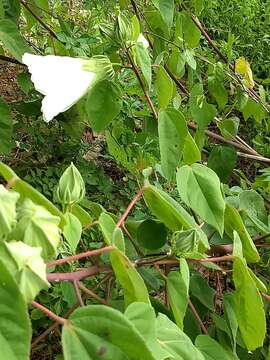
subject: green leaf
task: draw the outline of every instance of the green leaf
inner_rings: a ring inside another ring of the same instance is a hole
[[[220,145],[213,147],[213,148],[208,158],[208,167],[212,169],[219,177],[221,182],[225,183],[229,181],[230,177],[231,174],[236,165],[237,155],[235,148],[229,146],[225,146]]]
[[[154,309],[151,305],[142,303],[134,303],[129,305],[125,312],[126,318],[136,327],[137,331],[141,333],[148,347],[153,353],[156,360],[168,359],[170,354],[162,348],[158,341],[157,337],[156,322],[156,317]]]
[[[28,360],[30,356],[31,326],[29,318],[27,306],[14,280],[1,261],[0,263],[0,282],[1,286],[0,297],[0,336],[1,358],[8,360]]]
[[[200,31],[194,23],[188,13],[183,11],[182,14],[183,20],[183,31],[184,39],[187,44],[187,45],[189,48],[193,48],[197,47],[200,41],[201,32]]]
[[[13,21],[6,19],[0,19],[0,40],[8,51],[9,51],[11,55],[15,57],[18,61],[22,61],[22,57],[25,52],[31,52],[28,46],[20,34],[16,25]]]
[[[76,204],[75,203],[72,207],[71,211],[73,215],[74,215],[80,220],[82,228],[83,227],[89,225],[94,221],[87,211],[84,210],[80,205]]]
[[[183,322],[186,311],[188,305],[189,295],[189,268],[187,263],[185,259],[180,259],[180,272],[175,271],[171,271],[167,279],[167,285],[170,305],[172,309],[176,323],[182,331],[183,329]]]
[[[190,49],[186,49],[184,53],[185,60],[188,65],[195,71],[197,67],[197,64],[194,56],[195,54],[195,52],[194,51]]]
[[[205,279],[200,275],[196,274],[195,274],[191,277],[190,282],[190,288],[191,294],[195,297],[206,307],[212,311],[216,310],[215,309],[214,304],[214,300],[216,292],[216,291],[211,288],[207,283]]]
[[[12,138],[13,134],[13,123],[10,109],[7,103],[0,97],[0,115],[1,113],[0,120],[0,140],[1,138],[0,147],[0,154],[8,154],[14,146],[14,142]]]
[[[201,153],[194,139],[190,133],[188,132],[186,137],[185,140],[183,151],[183,160],[185,164],[190,165],[196,162],[200,162],[201,160]]]
[[[231,357],[218,342],[211,338],[210,336],[206,335],[199,335],[196,339],[195,344],[197,348],[201,351],[205,359],[206,360],[229,360],[233,359]]]
[[[15,192],[8,191],[4,186],[0,184],[0,240],[2,239],[1,238],[6,236],[10,233],[16,222],[16,204],[19,198],[19,194]]]
[[[170,29],[173,23],[174,11],[174,0],[151,0],[159,11],[164,21],[167,25],[169,29]]]
[[[187,229],[192,228],[196,226],[196,222],[183,207],[172,198],[165,192],[153,186],[150,185],[146,187],[145,186],[144,197],[147,205],[150,209],[153,214],[170,229],[173,231],[181,230],[182,228]]]
[[[159,139],[159,143],[161,158],[161,164],[162,170],[165,176],[168,180],[172,180],[175,176],[176,167],[179,165],[182,156],[182,152],[184,145],[186,137],[188,133],[186,122],[184,115],[175,109],[167,109],[159,111],[158,125]]]
[[[117,227],[116,227],[113,232],[112,237],[112,244],[117,248],[124,254],[125,254],[125,241],[123,233],[121,229]]]
[[[240,330],[244,343],[249,351],[254,350],[259,347],[263,346],[266,330],[266,322],[264,308],[262,299],[257,287],[252,278],[244,261],[239,258],[235,258],[233,265],[233,279],[236,291],[234,296],[235,304],[235,310]]]
[[[102,131],[119,115],[122,105],[122,92],[119,86],[114,82],[106,79],[98,82],[89,92],[87,98],[86,108],[89,119],[90,124],[94,131],[98,132]]]
[[[158,100],[159,107],[160,109],[165,108],[168,106],[173,95],[173,84],[172,80],[165,69],[161,66],[160,66],[157,72],[156,77],[156,84]]]
[[[207,238],[205,234],[197,224],[192,216],[178,203],[165,192],[153,186],[149,185],[145,187],[144,194],[144,198],[148,207],[154,215],[172,231],[182,230],[182,228],[186,230],[195,228],[199,235],[200,239],[207,249],[209,247]]]
[[[101,359],[108,360],[115,359],[124,360],[128,359],[139,360],[156,360],[148,347],[144,338],[137,330],[135,326],[120,312],[107,306],[97,305],[91,305],[75,310],[69,318],[68,322],[64,325],[62,333],[62,341],[65,360],[96,360]]]
[[[104,212],[103,211],[99,217],[98,222],[102,232],[105,241],[108,246],[112,244],[113,238],[113,233],[115,229],[116,225],[116,224],[112,217],[108,214]]]
[[[203,87],[201,83],[196,83],[193,87],[190,94],[190,98],[189,103],[191,114],[198,125],[200,130],[204,130],[208,125],[214,118],[216,115],[217,111],[214,105],[210,104],[208,104],[204,96],[203,91]]]
[[[63,229],[63,234],[65,238],[69,244],[71,249],[74,254],[76,251],[77,246],[81,238],[82,230],[82,226],[80,221],[76,216],[71,213],[68,212],[64,214],[66,222],[65,225]]]
[[[190,166],[186,165],[182,166],[177,172],[176,178],[178,191],[182,200],[205,221],[214,227],[222,236],[224,228],[224,219],[225,203],[221,192],[219,179],[215,173],[210,169],[203,165],[194,163]]]
[[[172,359],[195,360],[205,360],[203,356],[199,350],[195,347],[189,337],[175,324],[171,321],[163,314],[159,313],[157,320],[157,336],[160,343],[164,350],[170,353]]]
[[[166,242],[167,238],[167,232],[166,228],[163,223],[161,223],[151,219],[147,219],[141,223],[137,229],[137,240],[140,245],[146,249],[153,250],[162,248]]]
[[[57,217],[52,215],[44,208],[40,206],[34,204],[30,199],[26,199],[22,205],[19,212],[19,219],[16,227],[11,235],[12,239],[22,241],[26,244],[42,248],[42,256],[46,259],[54,258],[57,252],[57,248],[60,241],[60,232],[58,226],[60,219]]]
[[[52,214],[60,218],[61,220],[60,225],[61,229],[65,222],[64,217],[61,211],[44,196],[36,190],[30,185],[19,178],[13,170],[2,162],[0,162],[0,173],[3,178],[7,181],[12,181],[12,189],[16,191],[20,194],[20,200],[27,198],[31,199],[35,203],[45,208]]]
[[[108,131],[105,132],[106,136],[106,140],[109,152],[116,160],[118,163],[132,173],[136,170],[136,168],[134,164],[130,161],[129,161],[127,153],[124,147],[119,144],[112,134]]]
[[[41,256],[41,248],[32,247],[21,242],[14,242],[6,243],[7,242],[0,244],[0,257],[2,258],[2,262],[13,276],[26,302],[29,303],[34,300],[36,296],[41,290],[46,289],[50,286],[46,278],[46,265]]]
[[[265,224],[267,224],[268,220],[267,219],[267,213],[265,209],[264,201],[263,197],[254,190],[244,190],[246,191],[242,191],[239,195],[239,207],[240,211],[245,210],[249,215],[258,219],[264,223]]]
[[[199,16],[204,8],[204,0],[192,0],[195,12],[196,15]]]
[[[133,265],[130,261],[120,250],[117,249],[110,252],[110,259],[115,275],[117,279],[121,285],[124,291],[125,305],[127,306],[134,302],[140,302],[149,303],[149,297],[147,288],[141,276],[136,270]]]
[[[224,108],[228,101],[228,94],[224,86],[224,75],[223,68],[222,64],[219,62],[213,66],[211,66],[209,71],[208,78],[208,86],[210,94],[212,95],[217,102],[219,109],[221,110]]]
[[[185,72],[186,56],[186,54],[181,52],[180,51],[178,48],[174,48],[176,49],[172,49],[172,52],[168,60],[168,63],[169,67],[171,70],[177,77],[182,78]]]
[[[243,113],[244,119],[247,120],[250,118],[253,118],[260,124],[264,118],[266,118],[267,115],[261,104],[259,104],[255,101],[250,98],[248,98],[248,100],[245,106],[241,110]]]
[[[235,305],[234,298],[232,294],[225,294],[223,298],[224,315],[228,326],[230,330],[232,346],[233,347],[233,351],[236,352],[236,339],[238,328],[238,324],[236,315],[235,310]]]
[[[17,24],[20,14],[21,10],[21,6],[19,0],[1,0],[2,5],[4,12],[3,17],[5,17],[13,21]]]
[[[47,15],[49,10],[48,5],[48,0],[28,0],[27,6],[40,18],[42,19],[45,15]],[[32,15],[27,9],[23,8],[23,12],[26,19],[27,23],[30,29],[35,23],[37,23],[37,19],[34,17]]]
[[[140,67],[144,78],[149,89],[151,88],[152,73],[151,66],[151,59],[147,48],[146,48],[140,43],[136,43],[135,47],[136,55],[137,62]]]
[[[32,83],[30,75],[26,73],[19,73],[16,79],[18,84],[23,92],[27,95],[29,94],[29,93],[33,88],[33,83]]]
[[[242,245],[243,249],[243,254],[247,261],[248,262],[255,262],[259,261],[259,255],[255,245],[247,230],[239,213],[233,206],[227,203],[226,205],[224,222],[226,234],[233,240],[233,231],[235,230],[238,234],[241,240]]]
[[[222,136],[226,138],[227,139],[233,139],[237,134],[240,121],[238,117],[230,117],[230,118],[222,120],[217,124],[221,132]]]

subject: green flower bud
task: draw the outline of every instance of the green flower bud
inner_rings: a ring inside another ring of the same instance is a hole
[[[59,182],[56,193],[58,199],[61,204],[65,205],[70,205],[80,201],[84,198],[85,194],[85,186],[84,182],[80,173],[72,162],[71,165],[65,170],[60,179]]]
[[[116,36],[120,42],[126,43],[130,41],[132,41],[133,35],[133,30],[131,26],[131,21],[122,13],[118,16],[116,26]]]

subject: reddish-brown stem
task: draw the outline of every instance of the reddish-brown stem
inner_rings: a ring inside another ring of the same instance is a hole
[[[79,271],[67,273],[47,273],[47,280],[50,282],[69,281],[73,282],[74,281],[79,281],[87,277],[93,276],[103,272],[110,272],[112,271],[110,267],[106,266],[97,266],[95,265],[91,267],[80,271]]]
[[[103,253],[105,253],[113,250],[115,248],[112,246],[108,246],[98,249],[92,250],[75,255],[67,257],[60,259],[54,260],[47,263],[47,268],[53,267],[54,266],[61,265],[65,263],[81,259],[87,257],[93,256],[97,256]]]
[[[37,308],[49,317],[58,323],[62,325],[64,325],[67,321],[67,320],[61,317],[60,317],[54,313],[50,310],[39,303],[35,301],[32,301],[31,303],[33,307]]]
[[[261,293],[262,297],[266,299],[266,300],[270,302],[270,296],[264,293]]]
[[[139,201],[144,191],[144,188],[141,188],[129,204],[121,218],[119,220],[116,226],[120,228],[124,223],[130,212],[138,201]]]
[[[194,316],[198,322],[201,328],[204,333],[204,334],[208,335],[208,332],[199,315],[191,301],[189,299],[189,306]]]
[[[33,348],[49,334],[59,326],[59,322],[55,322],[41,334],[32,342],[31,347],[32,348]],[[94,290],[98,289],[98,288],[112,276],[112,273],[108,273],[93,289]],[[64,315],[63,317],[66,318],[77,308],[80,306],[79,302],[78,302],[72,306]],[[81,297],[84,299],[86,297],[85,295]]]
[[[78,301],[80,305],[80,306],[84,306],[84,304],[81,294],[79,286],[79,282],[77,281],[73,281],[73,283],[75,291]]]
[[[105,304],[103,305],[108,305],[108,303],[103,299],[99,297],[96,293],[91,290],[87,288],[80,282],[78,284],[79,288],[83,291],[89,296],[95,299],[96,300],[100,303]]]

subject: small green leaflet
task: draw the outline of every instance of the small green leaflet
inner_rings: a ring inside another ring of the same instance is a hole
[[[99,81],[90,91],[87,97],[86,109],[89,119],[90,124],[94,131],[98,132],[102,131],[117,117],[120,112],[122,105],[122,92],[120,86],[114,82],[106,79],[105,80]]]
[[[0,281],[1,285],[0,298],[0,338],[1,358],[8,360],[29,360],[30,354],[31,328],[31,324],[29,318],[27,305],[21,294],[15,281],[1,261],[0,263]]]
[[[148,49],[143,46],[139,41],[135,46],[136,55],[136,59],[138,64],[140,67],[144,78],[149,89],[151,88],[152,74],[151,64],[151,60]]]
[[[13,134],[13,123],[10,109],[7,103],[0,97],[0,140],[1,138],[0,145],[0,154],[8,154],[11,150],[14,145],[14,142],[12,138]]]
[[[167,285],[170,305],[172,309],[176,323],[182,331],[183,329],[183,322],[186,311],[188,305],[189,295],[189,268],[187,263],[185,259],[180,259],[180,271],[170,271],[167,281]]]
[[[224,219],[225,203],[221,192],[219,179],[214,171],[201,164],[194,163],[190,166],[186,165],[182,166],[177,172],[176,178],[177,180],[177,188],[182,200],[205,221],[211,225],[222,235],[224,228]]]
[[[57,217],[52,215],[44,208],[35,204],[30,200],[26,199],[22,205],[19,212],[19,216],[18,223],[16,227],[10,236],[11,238],[16,240],[21,241],[31,246],[42,247],[42,256],[46,259],[54,258],[56,256],[57,250],[60,240],[60,232],[58,227],[60,219]]]
[[[2,238],[6,236],[10,233],[16,222],[16,204],[19,198],[19,194],[15,192],[8,191],[4,186],[0,184],[0,240],[2,240]]]
[[[182,153],[183,148],[185,143],[185,139],[188,133],[186,121],[182,113],[175,109],[172,108],[159,111],[158,127],[159,137],[159,142],[161,158],[161,164],[162,170],[164,174],[168,180],[172,180],[175,176],[176,168],[179,164],[181,159]]]
[[[11,20],[5,19],[0,19],[0,39],[3,44],[5,47],[10,53],[13,56],[19,61],[23,60],[22,59],[23,54],[27,52],[31,52],[28,46],[20,34],[16,24]]]

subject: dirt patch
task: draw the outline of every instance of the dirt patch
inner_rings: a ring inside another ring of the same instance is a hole
[[[18,85],[16,80],[17,74],[21,72],[21,68],[20,66],[7,63],[0,63],[0,95],[3,99],[9,103],[12,102],[16,102],[22,100],[22,93]]]

